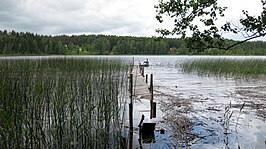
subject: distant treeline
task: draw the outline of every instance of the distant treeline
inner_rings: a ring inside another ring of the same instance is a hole
[[[0,54],[3,55],[31,55],[46,54],[77,54],[118,55],[142,54],[149,55],[163,55],[167,54],[182,55],[198,54],[219,55],[266,55],[266,42],[259,41],[253,42],[247,42],[243,44],[237,46],[227,51],[215,49],[210,49],[200,53],[196,53],[191,49],[187,49],[182,39],[174,38],[141,37],[124,36],[104,35],[75,35],[69,36],[65,35],[53,36],[47,36],[35,34],[28,32],[17,32],[13,31],[9,32],[5,30],[0,32]],[[237,41],[227,40],[228,44],[231,44]]]

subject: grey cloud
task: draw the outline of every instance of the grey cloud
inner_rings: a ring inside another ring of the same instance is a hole
[[[14,10],[21,4],[21,0],[16,0],[18,1],[14,0],[0,0],[0,11],[7,11],[8,10],[9,11]]]
[[[91,33],[103,33],[107,32],[112,34],[133,35],[155,35],[155,28],[171,28],[173,23],[159,24],[155,19],[156,12],[153,6],[159,1],[157,0],[81,0],[0,0],[0,30],[6,29],[10,30],[13,29],[17,31],[28,31],[40,34],[68,34]],[[226,4],[231,3],[230,0],[223,0]]]
[[[137,1],[130,1],[131,4],[124,0],[99,0],[95,1],[91,0],[90,1],[84,0],[37,0],[33,1],[29,0],[0,0],[0,7],[5,7],[5,9],[0,9],[0,29],[13,29],[19,31],[28,31],[41,34],[66,34],[91,33],[111,32],[114,34],[125,34],[129,33],[132,34],[140,32],[144,32],[143,29],[149,20],[143,20],[143,10],[138,10]]]

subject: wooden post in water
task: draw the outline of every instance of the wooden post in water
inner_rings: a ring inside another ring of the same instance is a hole
[[[130,74],[130,96],[129,111],[129,120],[130,130],[132,133],[133,129],[133,74]]]
[[[151,107],[150,112],[150,119],[154,118],[153,117],[152,113],[153,115],[153,74],[151,74],[150,79],[150,90],[151,94],[150,105],[150,109]]]
[[[146,85],[148,82],[148,74],[146,74]]]
[[[129,138],[128,147],[126,148],[130,149],[133,149],[133,131],[130,131],[129,134]]]
[[[152,107],[152,113],[153,111],[152,116],[154,118],[156,118],[156,102],[153,102]]]
[[[142,115],[139,125],[138,124],[139,130],[139,140],[138,138],[140,149],[142,149],[142,124],[144,120],[145,116],[143,115]]]

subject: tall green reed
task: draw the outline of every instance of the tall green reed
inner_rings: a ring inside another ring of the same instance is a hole
[[[183,72],[190,73],[196,73],[200,75],[204,75],[225,76],[233,76],[248,77],[252,76],[254,77],[264,75],[266,74],[266,60],[262,59],[227,59],[223,58],[225,59],[206,59],[194,60],[185,62],[182,64],[180,66],[183,71]]]
[[[117,60],[97,59],[88,59],[62,58],[60,59],[27,59],[13,60],[4,59],[0,60],[0,148],[120,148],[120,134],[122,130],[124,101],[126,97],[125,85],[127,80],[128,65]]]

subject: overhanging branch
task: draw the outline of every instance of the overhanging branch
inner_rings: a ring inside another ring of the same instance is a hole
[[[260,37],[262,37],[266,35],[266,33],[264,34],[262,34],[251,37],[246,39],[242,41],[240,41],[229,46],[225,48],[223,48],[221,49],[227,50],[231,49],[233,47],[246,42],[253,39]]]

